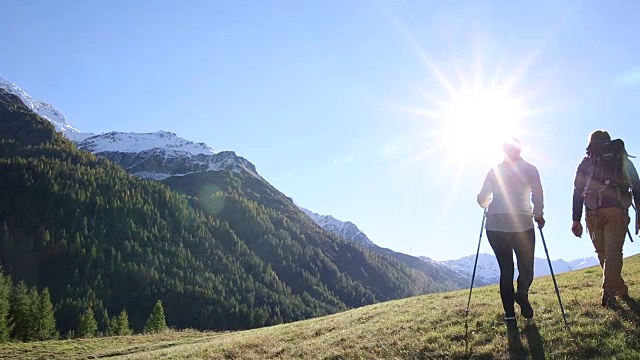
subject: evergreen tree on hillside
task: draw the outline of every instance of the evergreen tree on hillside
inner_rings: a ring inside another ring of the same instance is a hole
[[[117,316],[112,316],[114,317],[110,318],[107,326],[106,336],[117,336]]]
[[[120,314],[117,319],[117,335],[128,335],[132,334],[132,330],[130,327],[128,317],[126,310],[123,310]]]
[[[34,331],[33,336],[35,340],[45,340],[54,339],[59,336],[56,325],[53,306],[51,302],[49,290],[46,287],[38,296],[34,306]]]
[[[144,330],[145,333],[156,333],[161,332],[167,329],[165,318],[164,310],[163,309],[161,300],[158,300],[155,305],[151,314],[148,320]]]
[[[109,322],[109,325],[107,334],[111,336],[115,336],[128,335],[133,334],[129,324],[128,315],[126,310],[122,310],[122,312],[117,316],[112,317]]]
[[[93,311],[91,308],[87,308],[83,314],[80,317],[78,329],[75,335],[79,338],[91,338],[97,336],[98,325]]]
[[[14,322],[13,335],[12,337],[21,341],[27,341],[32,340],[33,330],[35,325],[34,320],[34,306],[35,300],[33,297],[33,293],[23,280],[14,288],[11,305],[11,316]]]
[[[12,326],[10,318],[10,309],[12,290],[12,283],[10,277],[4,275],[1,266],[0,269],[0,342],[4,342],[9,340],[11,334]]]

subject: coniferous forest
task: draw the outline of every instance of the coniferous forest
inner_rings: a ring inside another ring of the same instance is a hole
[[[317,226],[296,207],[293,202],[262,179],[244,174],[224,171],[199,173],[167,179],[163,182],[136,178],[117,165],[76,148],[74,144],[55,131],[52,125],[32,112],[16,97],[0,90],[0,260],[3,275],[0,279],[0,339],[36,340],[61,336],[88,336],[162,330],[166,327],[206,329],[246,329],[324,315],[380,301],[451,289],[462,285],[442,280],[436,274],[407,264],[393,257],[343,240]],[[43,319],[40,325],[27,319]]]

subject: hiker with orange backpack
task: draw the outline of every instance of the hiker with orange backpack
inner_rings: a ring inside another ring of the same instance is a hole
[[[598,257],[603,273],[601,305],[607,307],[614,305],[617,298],[628,299],[628,288],[621,274],[623,263],[623,247],[630,223],[629,208],[632,204],[632,197],[637,206],[640,199],[640,181],[637,171],[625,150],[623,141],[619,139],[612,140],[608,132],[603,130],[596,130],[589,135],[586,155],[578,166],[574,182],[572,222],[571,230],[576,237],[581,237],[583,232],[581,221],[584,204],[586,226]],[[636,210],[635,234],[638,235],[640,228],[640,221]]]

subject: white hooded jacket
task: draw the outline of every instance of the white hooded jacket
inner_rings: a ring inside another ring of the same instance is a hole
[[[539,174],[536,167],[519,157],[516,161],[510,161],[506,160],[491,169],[487,175],[480,192],[477,196],[477,201],[480,206],[487,209],[487,215],[502,214],[537,216],[543,216],[543,192]]]

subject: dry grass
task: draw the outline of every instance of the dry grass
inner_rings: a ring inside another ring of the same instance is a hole
[[[474,289],[470,314],[465,318],[468,290],[422,296],[382,303],[320,318],[260,329],[231,333],[174,332],[151,336],[135,336],[20,344],[7,344],[0,346],[0,358],[32,358],[69,359],[106,358],[147,359],[524,359],[640,359],[640,306],[637,302],[621,303],[614,309],[605,309],[599,306],[600,268],[589,269],[558,275],[557,279],[571,330],[565,329],[551,277],[536,278],[529,297],[536,312],[535,322],[527,322],[519,317],[517,329],[507,329],[503,320],[497,285]],[[640,256],[635,256],[625,261],[624,275],[631,288],[631,297],[640,300]]]

